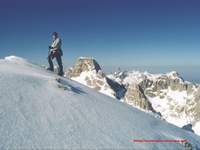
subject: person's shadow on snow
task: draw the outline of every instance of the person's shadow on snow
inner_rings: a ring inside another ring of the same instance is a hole
[[[85,92],[79,87],[75,87],[71,85],[66,81],[60,78],[56,79],[56,80],[59,84],[58,83],[58,87],[64,90],[71,91],[77,94],[86,94],[86,92]]]

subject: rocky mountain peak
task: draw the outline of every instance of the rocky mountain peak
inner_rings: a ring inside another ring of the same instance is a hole
[[[166,74],[170,77],[176,78],[180,78],[181,77],[179,73],[176,71],[172,71]]]
[[[112,97],[120,99],[120,98],[124,96],[125,90],[123,86],[116,82],[108,78],[104,72],[102,71],[100,66],[96,60],[92,58],[88,57],[80,57],[76,62],[74,66],[70,69],[66,71],[65,76],[77,81],[83,84],[95,89],[100,92],[108,95]]]
[[[94,71],[97,73],[101,70],[101,67],[100,66],[95,59],[88,57],[82,57],[78,58],[75,64],[72,68],[67,71],[66,76],[70,77],[74,77],[81,76],[79,75],[83,72]]]
[[[184,80],[181,75],[177,72],[176,71],[172,71],[166,74],[166,75],[169,79],[174,80],[178,80],[183,83],[184,81]]]

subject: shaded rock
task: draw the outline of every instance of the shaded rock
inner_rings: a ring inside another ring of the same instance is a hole
[[[139,83],[139,86],[144,90],[152,86],[153,82],[153,81],[150,80],[146,78],[147,79],[145,79]]]
[[[153,84],[153,91],[158,91],[163,89],[167,89],[169,85],[169,81],[167,76],[161,76],[163,77],[159,77],[158,80],[156,80]]]
[[[106,80],[109,85],[115,92],[115,97],[118,99],[120,99],[124,97],[126,90],[126,88],[122,85],[121,85],[118,83],[114,81],[107,77]]]
[[[172,90],[177,90],[182,91],[187,89],[187,85],[183,83],[181,79],[179,78],[175,79],[170,79],[170,86]]]
[[[130,86],[129,84],[127,91],[125,95],[125,102],[132,105],[137,106],[143,109],[153,111],[154,113],[154,111],[151,104],[148,100],[144,94],[142,89],[139,85],[135,84],[131,84]]]
[[[192,128],[192,124],[186,124],[188,125],[184,125],[182,128],[186,130],[194,133],[194,130]]]
[[[146,95],[150,97],[156,97],[157,95],[155,93],[154,94],[152,90],[146,90],[144,91],[145,95]]]

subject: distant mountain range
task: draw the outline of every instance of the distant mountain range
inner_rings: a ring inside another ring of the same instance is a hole
[[[65,76],[81,83],[95,89],[100,92],[119,100],[145,111],[154,113],[158,115],[163,119],[171,123],[180,127],[191,125],[191,129],[196,133],[200,135],[200,86],[196,84],[186,81],[175,71],[170,72],[165,74],[152,74],[147,72],[131,71],[123,71],[115,72],[112,74],[105,74],[96,60],[92,58],[82,57],[77,60],[77,61],[73,67],[66,71]]]

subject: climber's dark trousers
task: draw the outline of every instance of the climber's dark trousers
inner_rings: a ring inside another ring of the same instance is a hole
[[[63,70],[62,59],[60,55],[56,55],[55,58],[56,56],[56,60],[59,67],[58,73],[61,74],[63,73]],[[49,68],[50,70],[54,71],[54,69],[53,62],[52,61],[54,57],[53,56],[51,52],[48,56]]]

